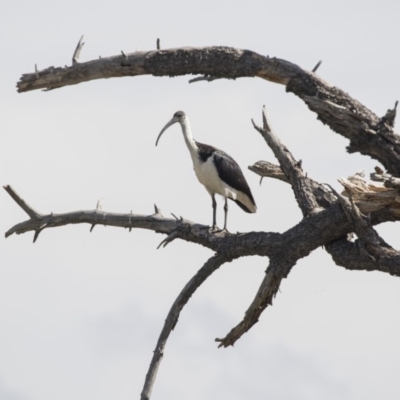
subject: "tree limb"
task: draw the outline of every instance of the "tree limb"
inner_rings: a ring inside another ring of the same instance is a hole
[[[91,80],[116,77],[145,75],[164,76],[176,76],[190,74],[209,76],[216,78],[258,77],[282,84],[287,84],[288,80],[302,70],[296,65],[281,59],[266,57],[251,51],[219,46],[214,47],[194,48],[189,47],[148,51],[137,51],[133,53],[108,57],[77,64],[69,67],[50,67],[35,73],[23,74],[17,85],[19,92],[41,89],[52,89],[86,82]]]
[[[233,346],[238,339],[250,329],[253,325],[257,323],[261,314],[267,306],[272,305],[273,300],[280,286],[282,279],[286,277],[294,263],[288,260],[284,262],[275,262],[271,260],[265,276],[253,301],[246,312],[242,321],[236,326],[222,339],[217,338],[216,341],[220,343],[218,347],[224,347]]]
[[[395,108],[381,119],[360,103],[341,90],[328,84],[312,72],[309,72],[294,64],[285,60],[264,56],[252,51],[220,46],[215,47],[193,48],[189,47],[137,52],[104,58],[74,65],[70,67],[50,67],[44,70],[22,75],[17,85],[19,92],[41,89],[53,89],[97,79],[116,77],[145,75],[162,76],[175,76],[191,74],[202,75],[206,80],[218,78],[258,77],[273,82],[285,85],[288,92],[292,92],[304,101],[312,111],[316,112],[319,120],[331,127],[331,129],[350,140],[350,144],[347,149],[351,153],[356,151],[380,161],[393,176],[400,177],[400,137],[393,132]]]
[[[301,167],[301,163],[296,161],[288,149],[284,146],[273,132],[268,119],[265,105],[263,108],[263,128],[256,125],[254,121],[252,121],[254,127],[264,138],[278,160],[282,169],[289,180],[293,189],[297,201],[299,206],[302,211],[304,216],[320,211],[321,209],[318,205],[308,180],[304,175]]]
[[[274,164],[267,161],[259,161],[254,164],[248,167],[249,170],[257,174],[262,177],[267,177],[275,179],[280,180],[286,183],[290,183],[289,179],[287,177],[280,166]]]
[[[332,257],[336,265],[341,266],[349,270],[380,271],[396,276],[400,276],[400,252],[394,249],[385,243],[384,245],[377,246],[373,248],[368,248],[368,252],[362,251],[364,244],[357,240],[353,242],[346,237],[342,237],[325,245],[325,249]]]
[[[204,265],[191,279],[184,287],[171,307],[160,335],[147,373],[143,389],[141,395],[141,400],[149,400],[159,367],[164,354],[164,349],[167,341],[178,320],[180,313],[190,298],[206,279],[223,264],[233,260],[224,255],[217,253],[207,261]]]
[[[42,215],[36,211],[23,200],[13,188],[9,185],[2,186],[7,192],[14,200],[33,220],[38,218]]]

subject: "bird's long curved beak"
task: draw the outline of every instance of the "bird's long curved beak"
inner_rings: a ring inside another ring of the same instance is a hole
[[[164,127],[159,134],[157,138],[156,143],[155,145],[157,146],[159,140],[162,134],[171,126],[177,122],[178,122],[177,119],[173,118],[172,118]]]

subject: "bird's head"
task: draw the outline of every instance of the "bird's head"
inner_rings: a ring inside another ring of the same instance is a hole
[[[176,123],[180,123],[182,125],[185,121],[187,117],[186,116],[185,112],[181,111],[176,111],[171,120],[167,123],[161,131],[156,141],[156,147],[162,134],[171,126]]]

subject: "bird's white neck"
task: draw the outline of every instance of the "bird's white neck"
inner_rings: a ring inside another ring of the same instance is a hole
[[[192,135],[190,125],[189,119],[187,117],[181,122],[181,126],[185,142],[189,150],[192,157],[192,160],[195,155],[196,155],[198,151],[198,147]]]

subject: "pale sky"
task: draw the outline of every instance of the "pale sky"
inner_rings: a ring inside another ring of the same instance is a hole
[[[32,207],[43,213],[92,209],[102,197],[104,211],[151,214],[155,202],[165,215],[173,213],[203,224],[211,224],[212,212],[210,197],[197,180],[178,125],[169,129],[155,148],[156,135],[179,108],[189,115],[195,139],[226,150],[241,165],[259,207],[256,215],[247,214],[231,203],[228,225],[231,232],[259,230],[282,232],[299,222],[301,215],[289,186],[266,178],[260,187],[258,177],[246,168],[258,160],[277,161],[251,124],[252,117],[260,123],[262,105],[266,105],[275,131],[312,178],[340,189],[337,179],[365,169],[367,176],[377,163],[365,156],[346,154],[347,141],[323,126],[301,101],[282,86],[257,79],[188,84],[190,77],[170,78],[138,77],[94,81],[48,92],[17,93],[15,86],[21,74],[52,66],[70,65],[73,52],[82,33],[86,36],[81,61],[133,51],[155,49],[157,37],[163,47],[227,45],[285,59],[311,70],[319,60],[324,61],[317,72],[328,82],[344,90],[381,116],[400,98],[399,64],[400,3],[396,0],[323,2],[319,1],[121,1],[85,0],[67,3],[53,0],[19,1],[4,0],[0,6],[1,62],[0,184],[11,184]],[[155,250],[164,237],[149,231],[96,227],[90,234],[88,224],[44,230],[33,246],[31,233],[0,240],[0,400],[78,400],[139,399],[147,368],[168,310],[184,285],[213,253],[209,250],[178,240],[163,249]],[[337,266],[321,248],[298,263],[282,285],[274,304],[264,312],[259,322],[233,348],[219,349],[213,339],[223,336],[242,319],[263,277],[269,261],[265,258],[243,258],[222,266],[191,298],[168,342],[151,399],[231,400],[398,399],[400,359],[400,279],[382,273],[352,272]],[[28,218],[4,190],[1,197],[0,232]],[[399,223],[380,226],[378,230],[390,244],[400,249]],[[219,199],[218,224],[223,225],[222,203]]]

